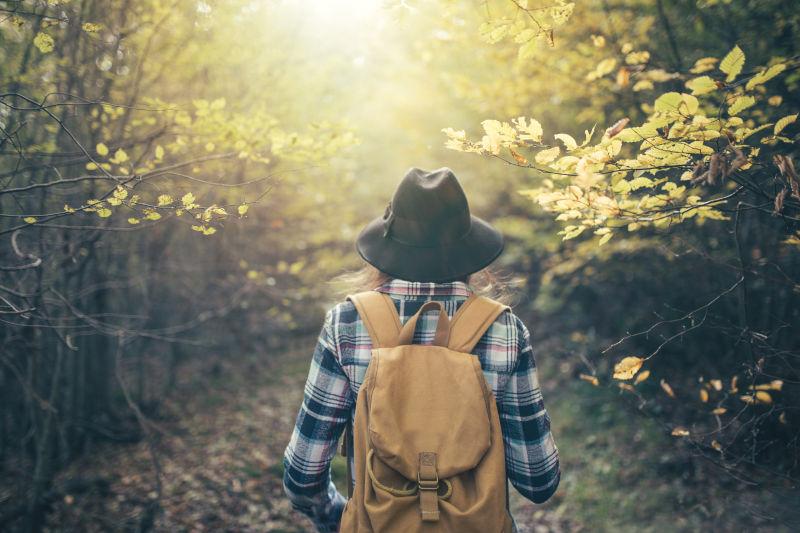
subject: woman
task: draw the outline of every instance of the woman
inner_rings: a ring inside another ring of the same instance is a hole
[[[375,274],[365,290],[372,289],[389,295],[403,323],[429,300],[441,301],[451,318],[472,292],[470,277],[488,266],[503,251],[502,235],[483,220],[470,215],[467,200],[453,172],[446,168],[428,172],[414,168],[405,175],[384,215],[370,222],[357,238],[357,250]],[[291,439],[284,454],[284,488],[294,507],[309,517],[321,533],[337,531],[345,501],[330,479],[330,465],[340,436],[354,415],[355,401],[371,357],[371,340],[352,302],[345,301],[328,310],[311,365],[304,398]],[[537,503],[545,502],[555,491],[560,479],[559,458],[541,396],[529,333],[519,318],[509,311],[498,316],[471,352],[477,356],[487,382],[496,399],[502,429],[507,479],[523,496]],[[414,344],[429,344],[433,341],[437,312],[425,312],[414,336]]]

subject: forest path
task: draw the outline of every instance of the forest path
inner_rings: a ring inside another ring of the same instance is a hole
[[[158,456],[162,473],[162,513],[155,517],[154,529],[158,531],[247,531],[302,532],[313,531],[311,523],[290,508],[282,489],[282,455],[300,404],[314,340],[304,339],[275,354],[227,359],[219,357],[188,363],[180,373],[182,377],[176,391],[164,401],[153,423],[159,428]],[[137,530],[151,520],[146,515],[147,502],[156,496],[152,461],[146,441],[130,445],[103,445],[73,464],[60,478],[102,478],[109,481],[109,494],[67,495],[54,506],[48,521],[52,530],[106,531]],[[535,508],[512,490],[512,504],[521,532],[545,533],[563,531],[552,511]],[[344,468],[342,457],[334,461],[334,477],[342,480]]]

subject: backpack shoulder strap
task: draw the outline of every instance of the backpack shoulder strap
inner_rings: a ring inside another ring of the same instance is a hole
[[[451,321],[451,329],[448,347],[452,350],[467,353],[471,353],[477,343],[486,331],[503,312],[511,308],[491,299],[473,294],[461,306]]]
[[[401,330],[401,323],[393,302],[390,296],[376,291],[367,291],[347,296],[347,300],[353,303],[370,336],[374,348],[385,347],[393,347],[397,345],[399,334]]]

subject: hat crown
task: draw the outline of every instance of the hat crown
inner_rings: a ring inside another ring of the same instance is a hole
[[[385,237],[416,246],[434,246],[456,241],[469,232],[471,225],[470,211],[466,196],[454,173],[447,167],[428,172],[418,168],[411,168],[406,174],[396,191],[384,219]]]

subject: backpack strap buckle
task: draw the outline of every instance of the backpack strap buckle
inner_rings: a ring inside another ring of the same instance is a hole
[[[421,517],[423,521],[438,521],[440,517],[438,505],[438,493],[439,479],[436,467],[437,458],[437,454],[433,452],[421,452],[419,455],[419,466],[417,475],[419,492]]]

